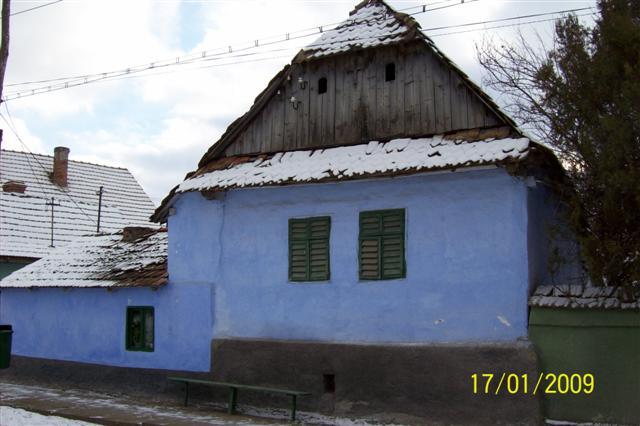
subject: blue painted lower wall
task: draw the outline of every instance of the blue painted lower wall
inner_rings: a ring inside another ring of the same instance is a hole
[[[197,371],[208,371],[210,367],[211,309],[208,287],[200,285],[173,286],[169,285],[158,290],[146,288],[126,288],[110,291],[103,289],[69,289],[45,288],[32,290],[24,289],[3,289],[0,294],[0,323],[12,324],[14,330],[12,351],[14,355],[102,364],[117,366]],[[155,348],[153,352],[126,351],[125,345],[126,306],[153,306],[155,317]]]

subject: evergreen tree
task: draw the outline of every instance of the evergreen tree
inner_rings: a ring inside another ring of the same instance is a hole
[[[558,154],[565,169],[571,188],[565,191],[570,213],[570,222],[580,245],[582,257],[593,282],[607,285],[640,286],[640,0],[599,0],[598,17],[593,28],[584,27],[574,15],[556,22],[554,47],[551,51],[536,50],[522,35],[517,43],[508,45],[488,43],[479,48],[479,58],[487,73],[486,84],[507,96],[509,111],[544,142],[552,146]]]

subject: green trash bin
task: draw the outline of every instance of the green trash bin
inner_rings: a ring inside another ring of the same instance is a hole
[[[11,353],[12,333],[13,333],[11,325],[0,325],[0,369],[4,369],[9,368],[10,363]]]

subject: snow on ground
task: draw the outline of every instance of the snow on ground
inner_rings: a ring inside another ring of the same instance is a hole
[[[94,420],[99,422],[103,420],[119,423],[132,421],[151,424],[179,426],[186,425],[242,425],[246,426],[277,425],[288,425],[290,413],[287,402],[283,402],[282,408],[260,408],[239,404],[237,410],[240,416],[230,416],[226,414],[227,404],[202,401],[190,401],[189,407],[181,407],[182,393],[177,391],[175,402],[142,400],[90,391],[71,389],[64,390],[47,387],[5,383],[0,382],[0,391],[3,403],[28,408],[37,403],[38,410]],[[296,424],[312,425],[365,426],[379,424],[379,422],[369,422],[365,420],[327,416],[317,413],[298,411]],[[64,425],[91,425],[91,423],[24,423],[14,423],[19,426]],[[6,424],[0,415],[0,426],[14,426],[13,422]]]
[[[96,424],[73,420],[55,416],[47,416],[20,409],[4,406],[0,406],[0,425],[5,426],[93,426]]]

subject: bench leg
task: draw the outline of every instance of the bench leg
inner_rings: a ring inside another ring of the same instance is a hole
[[[291,395],[292,399],[291,417],[291,421],[295,421],[296,416],[297,400],[297,396],[295,395]]]
[[[185,382],[185,393],[184,406],[186,407],[188,405],[189,389],[189,383],[187,382]]]
[[[235,414],[236,410],[237,396],[237,388],[231,386],[230,391],[229,404],[228,409],[228,413],[232,415]]]

